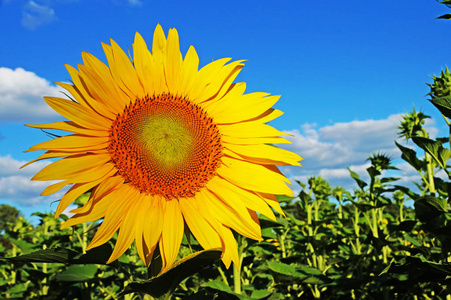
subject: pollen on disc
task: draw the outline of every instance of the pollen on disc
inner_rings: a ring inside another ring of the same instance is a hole
[[[168,199],[194,196],[214,175],[221,162],[222,152],[222,147],[220,134],[212,119],[199,107],[183,97],[176,97],[169,94],[163,94],[157,96],[138,99],[126,107],[122,113],[117,116],[111,127],[108,151],[120,175],[142,192],[153,195],[160,195]]]

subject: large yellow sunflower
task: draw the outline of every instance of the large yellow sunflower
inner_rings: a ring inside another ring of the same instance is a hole
[[[289,142],[280,137],[283,133],[266,124],[283,113],[270,107],[280,98],[264,93],[245,94],[246,83],[232,83],[243,66],[242,60],[229,63],[230,58],[218,59],[198,70],[199,58],[192,45],[183,59],[180,51],[178,32],[172,28],[166,37],[160,25],[155,30],[151,53],[142,37],[137,32],[133,46],[133,60],[111,39],[111,45],[102,44],[108,62],[108,66],[89,53],[82,52],[83,63],[77,69],[67,66],[73,84],[56,83],[73,95],[71,100],[45,96],[45,102],[69,121],[29,126],[37,128],[62,130],[74,133],[32,146],[28,151],[47,150],[43,155],[27,164],[43,159],[60,158],[37,173],[31,180],[62,180],[45,188],[42,195],[49,195],[68,185],[73,185],[61,199],[56,212],[57,217],[81,194],[92,190],[89,200],[83,207],[72,210],[74,214],[61,228],[104,218],[87,249],[104,244],[118,231],[117,241],[109,262],[117,260],[135,240],[140,259],[148,266],[157,246],[160,250],[163,266],[162,272],[170,268],[176,259],[186,226],[204,249],[223,248],[222,260],[227,267],[233,262],[238,264],[237,245],[231,230],[255,240],[261,240],[261,233],[257,212],[275,220],[271,207],[279,213],[283,213],[274,195],[293,195],[287,180],[275,165],[299,165],[299,155],[270,145]]]

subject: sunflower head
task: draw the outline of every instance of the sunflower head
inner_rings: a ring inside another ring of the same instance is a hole
[[[172,28],[166,37],[160,25],[155,29],[151,50],[138,32],[135,37],[132,61],[112,39],[110,45],[102,44],[108,65],[88,53],[82,52],[83,63],[76,68],[67,66],[72,83],[56,83],[71,94],[71,100],[45,96],[45,101],[68,121],[28,126],[37,128],[63,130],[71,134],[38,144],[27,150],[47,150],[44,154],[26,165],[41,159],[60,158],[37,173],[32,180],[60,180],[45,189],[41,195],[49,195],[68,185],[72,186],[60,200],[56,213],[57,217],[83,193],[92,191],[84,206],[70,211],[75,214],[63,224],[62,228],[103,219],[88,249],[104,244],[118,232],[116,243],[109,262],[116,260],[134,242],[142,260],[148,267],[158,246],[164,272],[176,259],[185,229],[192,234],[205,249],[223,248],[222,260],[227,267],[232,262],[238,263],[238,253],[233,231],[256,240],[262,240],[257,212],[275,220],[273,210],[283,214],[275,195],[292,195],[287,180],[275,165],[299,165],[300,156],[272,145],[289,142],[281,137],[283,133],[266,124],[283,113],[270,107],[280,98],[264,93],[245,93],[246,83],[233,83],[243,66],[242,61],[230,62],[230,58],[216,60],[199,69],[199,59],[192,45],[184,56],[180,53],[178,32]]]

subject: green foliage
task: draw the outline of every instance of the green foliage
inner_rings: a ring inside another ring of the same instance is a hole
[[[364,180],[356,173],[349,170],[358,187],[352,192],[340,187],[333,187],[321,177],[311,176],[306,183],[300,182],[302,189],[296,198],[280,197],[286,217],[280,216],[277,223],[260,216],[264,241],[258,242],[237,236],[242,266],[238,269],[225,270],[218,260],[220,251],[193,252],[202,249],[194,239],[184,239],[180,255],[183,259],[169,271],[146,280],[152,272],[142,265],[134,248],[127,251],[118,262],[105,265],[112,250],[111,243],[88,251],[83,250],[95,224],[58,231],[61,219],[55,220],[52,214],[37,214],[42,220],[40,226],[33,227],[21,218],[6,228],[4,234],[13,246],[9,249],[2,248],[3,256],[8,257],[0,267],[3,278],[0,287],[3,296],[25,298],[45,296],[49,299],[73,298],[86,299],[136,299],[150,295],[160,300],[171,294],[174,299],[293,299],[301,297],[307,299],[353,299],[375,298],[379,299],[430,298],[436,295],[448,295],[447,277],[450,270],[447,264],[448,238],[442,226],[448,226],[448,206],[445,198],[424,192],[416,193],[407,188],[395,185],[397,178],[386,176],[387,171],[395,170],[389,157],[383,154],[374,154],[368,158],[372,165],[367,168],[368,180]],[[398,145],[405,156],[419,166],[418,172],[427,173],[427,168],[410,148]],[[415,200],[415,210],[403,204],[409,198]],[[437,162],[433,165],[439,169],[442,165]],[[423,183],[424,190],[429,190]]]
[[[15,207],[5,204],[1,204],[0,207],[0,232],[4,230],[8,225],[8,223],[14,223],[16,219],[20,217],[20,211],[15,208]]]
[[[444,0],[440,1],[438,0],[436,1],[445,5],[450,8],[451,8],[451,1],[449,0]],[[438,19],[451,19],[451,13],[447,13],[449,14],[442,15],[437,18]]]
[[[341,187],[332,187],[323,177],[311,176],[306,183],[298,182],[302,188],[296,198],[278,197],[286,216],[279,216],[276,223],[260,215],[263,241],[258,242],[236,235],[241,265],[226,270],[219,260],[220,250],[203,251],[192,236],[183,240],[178,265],[158,276],[158,258],[148,270],[140,260],[133,246],[118,261],[106,265],[115,240],[86,252],[87,241],[92,238],[95,222],[60,231],[59,226],[67,217],[54,218],[53,214],[35,213],[42,220],[36,228],[20,217],[6,223],[2,236],[4,243],[0,247],[1,265],[0,290],[3,297],[16,298],[44,297],[48,299],[170,299],[225,299],[373,299],[451,299],[449,280],[451,273],[451,230],[448,193],[450,182],[436,176],[441,173],[449,176],[448,165],[451,151],[446,146],[447,138],[431,139],[423,126],[428,116],[414,111],[404,116],[398,133],[417,146],[417,150],[396,143],[402,154],[402,158],[417,171],[421,179],[416,190],[397,184],[398,178],[389,175],[396,170],[390,157],[382,153],[373,154],[368,159],[370,164],[364,177],[349,169],[350,178],[355,181],[357,188],[349,191]],[[83,195],[75,202],[82,206],[88,195]],[[406,200],[414,200],[414,206],[405,206]]]

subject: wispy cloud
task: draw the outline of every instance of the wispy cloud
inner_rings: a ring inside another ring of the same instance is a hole
[[[138,6],[142,5],[142,2],[139,0],[127,0],[128,3],[133,6]]]
[[[35,73],[27,71],[21,68],[12,69],[0,67],[0,123],[11,122],[36,122],[53,120],[59,116],[43,101],[43,96],[62,96],[60,88],[52,85],[46,80],[36,75]]]
[[[33,30],[42,25],[50,23],[56,20],[55,10],[49,6],[43,4],[39,4],[34,1],[30,0],[26,4],[22,13],[22,25],[27,28]]]
[[[366,159],[373,153],[383,153],[399,162],[401,154],[394,141],[399,139],[396,133],[401,117],[399,113],[380,120],[368,120],[337,123],[319,128],[314,124],[305,124],[299,129],[283,130],[294,135],[293,137],[286,137],[294,144],[281,146],[300,155],[305,159],[301,162],[304,167],[282,167],[283,171],[288,177],[305,182],[312,175],[321,176],[330,181],[332,186],[342,186],[346,188],[354,187],[354,181],[349,175],[348,167],[360,175],[363,179],[367,178],[366,169],[370,166]],[[408,183],[419,178],[415,170],[404,163],[399,163],[399,172],[394,176],[403,178],[399,183]],[[439,131],[434,127],[434,120],[428,120],[426,126],[432,137]],[[295,191],[299,189],[294,182],[293,187]]]
[[[26,163],[25,161],[20,161],[13,158],[9,155],[5,156],[0,156],[0,199],[8,200],[13,204],[21,206],[33,206],[45,203],[50,203],[51,201],[60,199],[64,192],[62,191],[50,196],[44,197],[39,196],[45,188],[55,182],[30,181],[32,176],[51,162],[44,161],[37,162],[22,169],[19,167]]]

